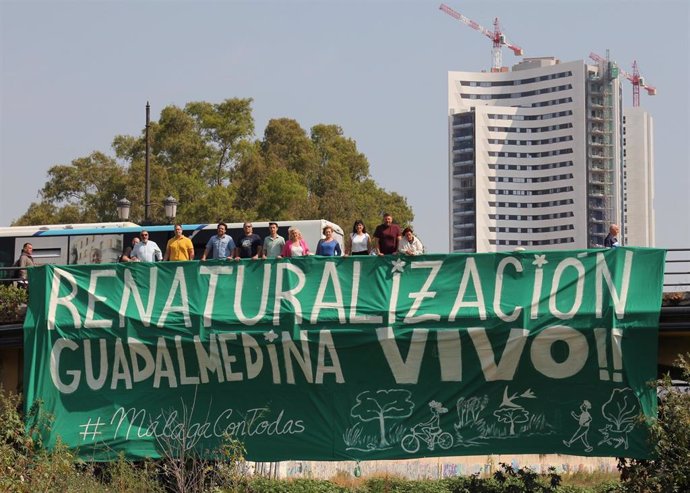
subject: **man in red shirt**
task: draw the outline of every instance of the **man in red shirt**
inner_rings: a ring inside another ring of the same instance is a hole
[[[387,255],[396,253],[398,249],[399,241],[402,235],[400,227],[396,224],[394,224],[392,216],[388,213],[384,213],[383,217],[384,223],[377,226],[373,236],[374,236],[374,248],[378,255]]]

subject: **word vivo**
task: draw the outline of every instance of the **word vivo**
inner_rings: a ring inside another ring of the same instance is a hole
[[[588,252],[574,256],[558,256],[557,263],[546,261],[546,255],[534,255],[535,259],[512,256],[495,256],[496,262],[486,262],[479,256],[445,256],[444,260],[425,259],[408,261],[372,258],[363,261],[350,258],[336,260],[270,261],[236,265],[200,263],[103,267],[88,270],[53,268],[47,283],[50,287],[47,320],[48,330],[136,328],[183,328],[195,331],[211,327],[238,328],[257,325],[294,326],[305,324],[368,324],[392,326],[442,322],[457,323],[464,318],[485,320],[494,317],[503,322],[515,322],[518,318],[536,320],[544,315],[567,321],[582,312],[602,319],[610,305],[618,319],[624,318],[635,252],[629,250],[612,259],[622,259],[622,268],[612,271],[603,252]]]

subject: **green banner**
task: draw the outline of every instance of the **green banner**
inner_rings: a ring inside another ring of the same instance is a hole
[[[159,457],[181,448],[192,448],[210,458],[226,436],[242,440],[252,461],[382,459],[499,453],[559,453],[580,455],[646,457],[649,453],[647,427],[639,416],[656,416],[656,393],[647,383],[656,377],[657,339],[665,254],[659,249],[619,248],[606,250],[434,255],[415,257],[312,257],[276,260],[144,263],[38,267],[30,271],[30,304],[25,325],[25,390],[28,407],[36,402],[55,419],[45,438],[50,446],[59,439],[87,459],[106,460],[123,451],[130,458]]]

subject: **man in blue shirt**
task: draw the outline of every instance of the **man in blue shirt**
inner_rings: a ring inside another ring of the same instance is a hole
[[[222,222],[217,225],[217,235],[212,236],[207,243],[205,250],[201,258],[202,261],[207,259],[210,254],[210,259],[232,259],[236,247],[233,238],[226,234],[227,225]]]

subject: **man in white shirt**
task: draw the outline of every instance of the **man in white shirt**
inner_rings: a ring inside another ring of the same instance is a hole
[[[140,261],[145,262],[162,261],[162,253],[157,244],[153,241],[149,240],[149,231],[143,230],[140,235],[141,240],[134,248],[132,252],[131,258],[135,258]]]

